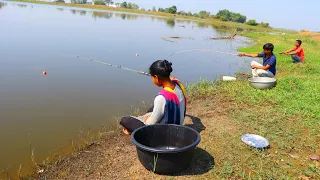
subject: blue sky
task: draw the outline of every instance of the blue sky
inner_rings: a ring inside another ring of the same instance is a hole
[[[215,14],[222,9],[226,9],[246,15],[248,19],[255,19],[258,21],[269,22],[272,27],[299,30],[303,29],[307,29],[313,31],[320,31],[320,11],[319,13],[320,1],[318,0],[308,0],[304,1],[286,0],[217,0],[127,0],[127,2],[132,2],[137,4],[141,7],[148,9],[150,9],[154,6],[159,7],[168,7],[173,5],[177,6],[178,10],[197,12],[201,10],[205,10]],[[123,1],[113,0],[116,2],[121,2]]]

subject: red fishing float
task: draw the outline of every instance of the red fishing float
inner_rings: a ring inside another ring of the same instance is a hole
[[[46,76],[47,74],[47,72],[45,71],[43,71],[43,75]]]

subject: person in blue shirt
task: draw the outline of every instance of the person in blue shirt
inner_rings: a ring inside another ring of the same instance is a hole
[[[274,77],[276,74],[276,57],[273,53],[274,45],[270,43],[268,43],[263,46],[263,52],[259,54],[252,54],[240,53],[239,55],[240,57],[244,56],[256,58],[257,57],[259,57],[263,59],[263,65],[255,61],[253,61],[251,62],[252,72],[253,77]]]

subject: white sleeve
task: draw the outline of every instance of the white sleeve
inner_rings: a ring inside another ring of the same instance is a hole
[[[145,124],[147,125],[151,125],[155,124],[161,120],[163,118],[164,114],[165,106],[166,102],[165,98],[161,95],[158,95],[154,100],[154,106],[153,111],[151,115],[147,120]]]

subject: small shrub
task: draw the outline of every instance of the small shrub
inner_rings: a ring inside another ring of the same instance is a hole
[[[93,3],[94,1],[94,5],[105,5],[105,2],[102,0],[94,0]]]
[[[266,27],[266,28],[270,27],[269,24],[269,23],[260,22],[262,23],[258,24],[262,27]]]
[[[255,21],[257,20],[250,20],[246,23],[249,25],[253,26],[257,26],[259,24]]]

